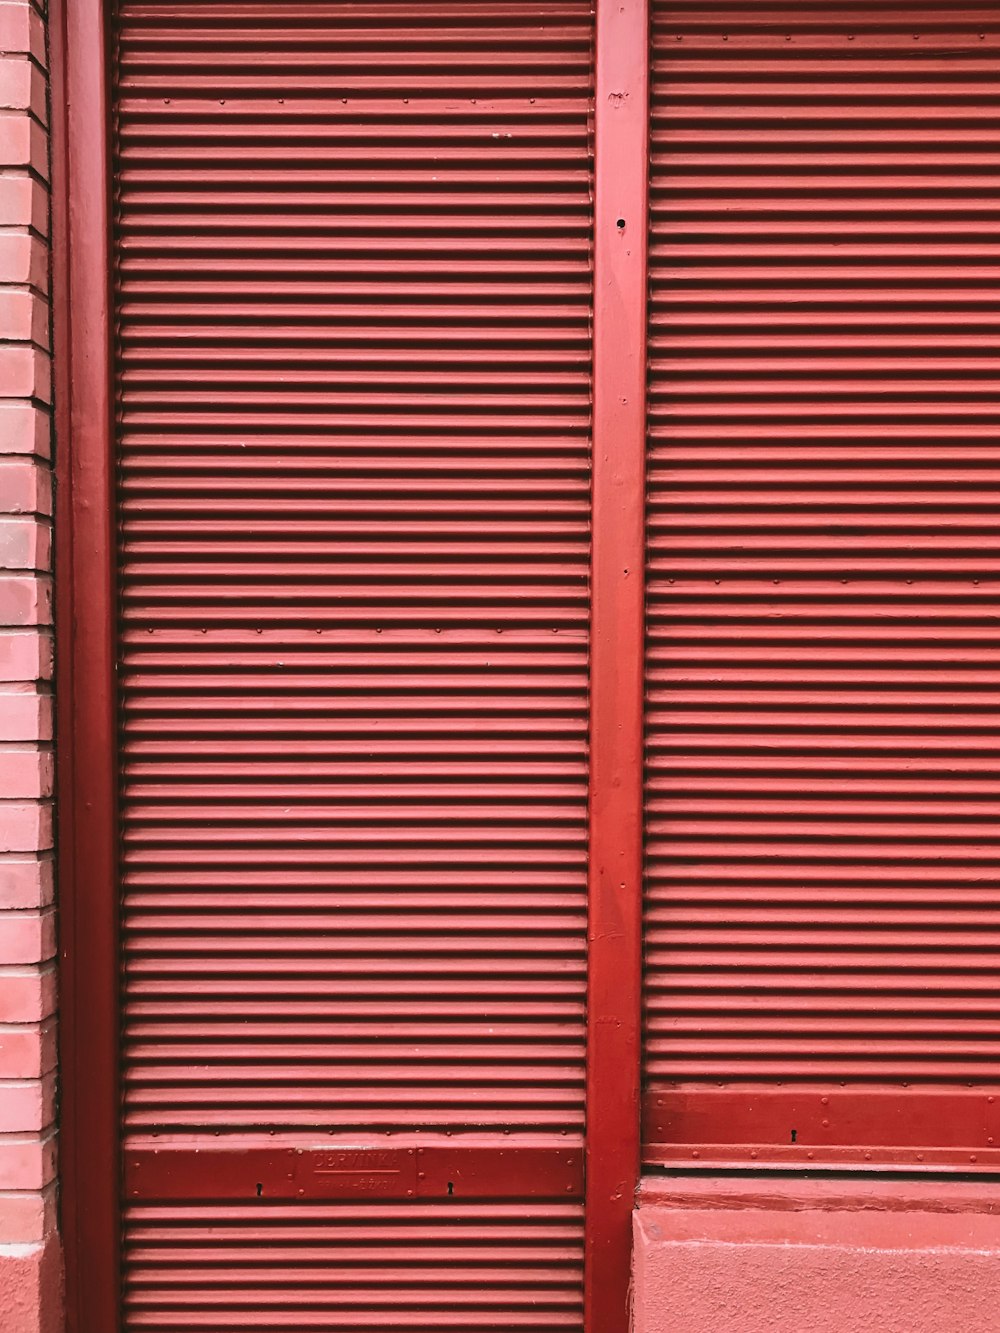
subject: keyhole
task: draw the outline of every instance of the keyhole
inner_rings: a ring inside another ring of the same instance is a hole
[[[262,1183],[258,1182],[256,1185],[256,1193],[257,1197],[262,1197]]]
[[[451,1180],[447,1184],[447,1192],[448,1196],[453,1196],[454,1192],[454,1184]]]
[[[624,218],[618,218],[616,224],[619,230],[623,230],[626,226],[626,222]]]
[[[791,1138],[791,1143],[795,1144],[797,1140],[797,1130],[792,1128],[790,1132]]]

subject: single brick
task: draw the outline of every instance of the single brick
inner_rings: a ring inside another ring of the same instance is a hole
[[[40,1241],[53,1233],[57,1224],[57,1209],[56,1186],[51,1184],[40,1191],[26,1192],[0,1191],[0,1244],[27,1244]],[[61,1328],[58,1319],[53,1327]]]
[[[0,399],[0,457],[7,455],[35,456],[48,459],[51,451],[51,429],[50,414],[43,408],[29,402],[7,401]],[[0,512],[3,508],[2,500],[4,492],[0,488]]]
[[[44,572],[51,568],[51,525],[47,522],[31,517],[0,517],[0,570],[28,570]]]
[[[54,1179],[56,1140],[54,1131],[43,1134],[0,1134],[0,1190],[39,1190]]]
[[[28,285],[47,295],[49,282],[49,253],[47,244],[39,237],[26,230],[8,229],[0,232],[0,283]],[[0,137],[3,133],[3,126],[0,122]]]
[[[38,68],[28,57],[18,57],[12,54],[0,55],[0,110],[26,112],[31,110],[31,73]]]
[[[0,626],[25,626],[50,624],[52,616],[51,595],[51,579],[47,577],[6,574],[0,573]]]
[[[0,800],[48,799],[52,796],[54,759],[51,751],[22,746],[14,747],[0,743]],[[0,859],[0,905],[2,907],[3,863]]]
[[[0,50],[5,52],[30,55],[44,68],[47,64],[44,26],[40,13],[26,0],[4,0],[0,5]]]
[[[34,628],[20,629],[0,629],[0,682],[31,682],[51,679],[53,662],[52,635],[50,631]]]
[[[9,741],[48,741],[52,739],[52,700],[50,695],[40,693],[33,684],[8,683],[0,686],[0,733]]]
[[[40,1077],[0,1079],[0,1133],[23,1132],[40,1132],[47,1129],[53,1124],[55,1111],[55,1076],[52,1070]]]
[[[44,851],[53,846],[53,820],[51,803],[46,801],[32,801],[0,800],[0,852]]]
[[[35,177],[26,172],[0,175],[0,227],[21,226],[30,228],[42,235],[48,235],[49,197],[46,185]]]
[[[0,514],[35,514],[50,515],[52,507],[52,475],[49,467],[30,457],[15,456],[7,458],[0,457]]]
[[[0,913],[0,958],[13,965],[44,962],[53,957],[55,950],[54,912],[50,907],[37,911],[16,911]]]
[[[46,78],[43,70],[30,58],[7,55],[0,57],[0,109],[31,113],[44,126],[47,122]]]
[[[0,168],[13,168],[33,171],[43,181],[48,182],[48,143],[46,129],[33,117],[21,112],[0,112]]]
[[[54,1069],[56,1057],[55,1022],[50,1019],[40,1024],[0,1024],[0,1079],[37,1079]]]
[[[51,361],[47,353],[31,345],[0,346],[0,397],[20,399],[25,398],[35,398],[47,403],[51,401]]]
[[[57,1000],[57,973],[54,961],[38,965],[0,965],[0,1022],[38,1022],[55,1012]]]
[[[0,910],[41,908],[50,905],[53,899],[54,871],[52,858],[22,855],[0,856]],[[51,753],[39,757],[51,760]]]
[[[31,288],[2,288],[0,292],[0,339],[12,342],[30,343],[47,350],[49,346],[49,312],[47,300]],[[33,390],[23,395],[14,395],[5,392],[3,396],[41,396]],[[47,381],[51,383],[51,371],[46,369]],[[50,402],[50,391],[44,397]]]

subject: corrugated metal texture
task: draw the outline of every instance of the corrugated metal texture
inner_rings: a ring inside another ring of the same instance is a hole
[[[142,1206],[126,1213],[128,1278],[124,1302],[129,1328],[157,1333],[265,1328],[276,1333],[302,1333],[317,1329],[362,1333],[388,1327],[406,1333],[435,1329],[516,1330],[546,1333],[580,1328],[582,1305],[582,1208],[572,1204],[415,1204],[402,1208],[376,1204],[321,1206],[264,1204],[251,1207]]]
[[[653,24],[647,709],[646,1078],[656,1088],[735,1080],[974,1084],[999,1075],[998,779],[998,369],[1000,184],[995,90],[1000,70],[1000,25],[995,8],[660,3]]]
[[[123,732],[125,1125],[131,1131],[252,1127],[403,1130],[480,1126],[578,1134],[583,1116],[590,367],[592,18],[587,3],[127,3],[118,11],[117,164]]]

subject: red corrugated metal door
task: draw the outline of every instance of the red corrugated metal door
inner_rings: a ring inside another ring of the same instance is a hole
[[[581,1324],[590,377],[592,17],[588,3],[202,3],[121,1],[115,27],[114,90],[124,988],[125,1328],[132,1329],[578,1329]]]
[[[1000,50],[997,10],[895,5],[655,5],[653,31],[647,681],[646,1160],[684,1164],[851,1163],[981,1167],[996,1158],[998,1047],[997,773],[996,338],[1000,325],[996,95]]]

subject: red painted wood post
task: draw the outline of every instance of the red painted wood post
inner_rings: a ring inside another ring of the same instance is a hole
[[[641,944],[645,393],[645,326],[648,150],[648,9],[646,0],[599,0],[597,11],[595,132],[595,249],[590,831],[586,1307],[586,1333],[622,1333],[626,1330],[633,1200],[639,1172],[639,1120]]]
[[[50,21],[53,53],[54,320],[57,413],[57,705],[62,1063],[62,1198],[67,1277],[67,1327],[70,1333],[113,1333],[119,1322],[119,1142],[117,774],[115,662],[116,624],[114,585],[113,427],[110,386],[109,177],[104,5],[101,0],[54,0]]]

